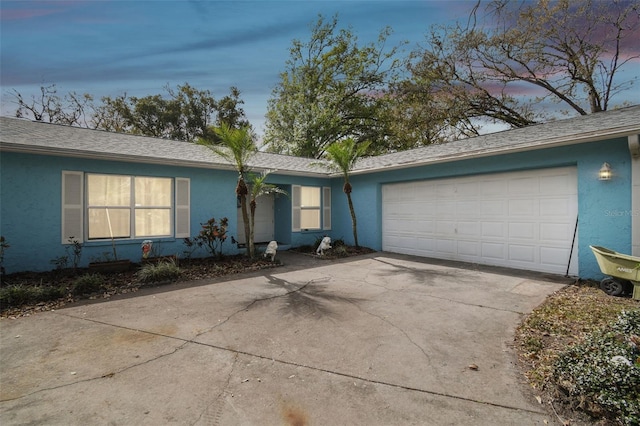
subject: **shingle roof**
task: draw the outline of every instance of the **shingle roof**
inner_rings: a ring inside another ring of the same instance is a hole
[[[354,168],[354,172],[367,172],[382,169],[412,167],[418,165],[427,164],[522,151],[532,150],[556,146],[575,144],[640,133],[640,105],[551,122],[469,138],[447,143],[427,146],[406,151],[361,159]]]
[[[206,147],[191,143],[45,123],[0,116],[0,150],[134,162],[141,162],[194,167],[232,169],[231,164]],[[364,158],[358,161],[353,173],[367,173],[385,169],[402,168],[456,160],[580,143],[640,133],[640,105],[630,107],[484,135],[472,138],[373,157]],[[332,174],[318,160],[259,152],[250,160],[250,167],[259,170],[276,170],[281,174],[316,176],[328,176]]]
[[[0,117],[0,150],[13,151],[120,161],[163,164],[205,168],[232,169],[232,165],[226,160],[207,147],[192,143],[68,126],[33,121],[6,117]],[[255,170],[272,170],[282,174],[320,175],[325,176],[329,174],[327,169],[319,165],[317,160],[268,153],[258,152],[248,163]]]

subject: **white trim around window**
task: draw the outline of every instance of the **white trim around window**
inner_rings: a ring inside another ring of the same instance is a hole
[[[114,238],[121,239],[133,239],[171,237],[182,238],[190,236],[190,179],[180,178],[89,173],[74,171],[62,171],[62,244],[68,244],[71,239],[86,241],[97,241]]]
[[[320,230],[326,230],[331,229],[331,208],[330,187],[324,187],[292,185],[292,232]]]

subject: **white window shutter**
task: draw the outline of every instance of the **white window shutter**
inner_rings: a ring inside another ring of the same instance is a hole
[[[190,237],[190,178],[175,178],[175,191],[176,195],[175,200],[175,238],[186,238]]]
[[[61,202],[62,210],[61,214],[62,218],[61,225],[61,244],[70,244],[70,239],[74,239],[81,242],[84,241],[83,221],[84,215],[83,198],[84,192],[83,188],[84,178],[83,172],[69,171],[62,171],[62,197]]]
[[[292,188],[292,232],[299,232],[301,229],[301,186],[293,185]]]
[[[323,187],[323,197],[322,201],[323,209],[323,230],[331,230],[331,187]]]

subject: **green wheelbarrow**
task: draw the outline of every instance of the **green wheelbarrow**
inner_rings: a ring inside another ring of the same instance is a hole
[[[633,299],[640,300],[640,257],[636,257],[619,253],[603,247],[597,246],[590,246],[595,256],[602,273],[609,276],[603,279],[600,284],[600,288],[609,295],[616,296],[626,293],[632,293]]]

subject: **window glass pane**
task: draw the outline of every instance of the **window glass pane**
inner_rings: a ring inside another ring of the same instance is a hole
[[[171,207],[172,183],[172,179],[166,178],[136,177],[135,180],[135,203],[136,207]]]
[[[129,176],[106,175],[99,175],[89,174],[87,177],[87,201],[89,206],[129,206],[131,193],[131,180]]]
[[[173,212],[173,178],[140,177],[94,174],[88,174],[86,189],[87,195],[88,239],[99,239],[165,236],[172,236]],[[136,206],[131,205],[133,197]]]
[[[319,187],[301,187],[301,207],[320,207],[320,196],[321,192]]]
[[[301,210],[301,223],[300,228],[305,229],[320,229],[320,209],[311,209],[309,210]]]
[[[100,208],[88,208],[88,225],[89,239],[110,238],[121,238],[130,236],[130,209]]]
[[[135,227],[136,237],[167,236],[171,234],[171,209],[136,209],[135,214]]]

